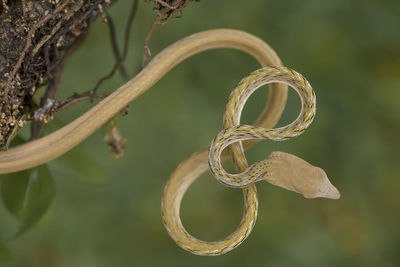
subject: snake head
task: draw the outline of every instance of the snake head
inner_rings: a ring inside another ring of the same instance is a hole
[[[314,166],[296,156],[282,152],[272,152],[270,156],[264,161],[268,166],[268,171],[263,176],[263,178],[270,183],[284,188],[301,194],[306,198],[315,198],[319,197],[333,199],[340,199],[340,192],[332,185],[323,169]]]

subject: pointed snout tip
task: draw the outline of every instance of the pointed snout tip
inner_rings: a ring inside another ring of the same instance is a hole
[[[328,188],[321,196],[322,197],[330,199],[338,200],[341,196],[340,192],[339,191],[335,186],[331,185]]]
[[[319,198],[323,198],[336,200],[340,198],[341,196],[341,195],[337,188],[332,185],[329,185],[326,189],[315,194],[311,194],[307,195],[308,194],[303,194],[305,198],[310,199]]]

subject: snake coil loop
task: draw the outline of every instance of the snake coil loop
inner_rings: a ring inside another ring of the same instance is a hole
[[[185,166],[197,166],[193,161],[195,155],[183,162],[173,174],[165,187],[162,204],[163,221],[168,232],[175,242],[184,249],[198,255],[219,255],[228,252],[241,244],[253,229],[257,216],[258,203],[255,182],[262,179],[262,175],[269,171],[269,166],[263,161],[248,167],[241,141],[252,139],[268,139],[278,141],[283,140],[300,135],[311,123],[315,114],[316,99],[310,85],[302,75],[285,67],[275,66],[263,68],[254,72],[242,80],[233,91],[227,103],[224,118],[224,128],[215,138],[211,144],[209,151],[209,166],[216,179],[225,185],[232,187],[242,187],[244,196],[244,212],[242,220],[235,232],[223,240],[212,242],[201,241],[193,237],[184,229],[179,216],[179,211],[182,198],[185,192],[194,180],[203,172],[205,168],[189,168]],[[269,129],[248,125],[239,125],[241,112],[246,101],[253,92],[265,84],[277,82],[284,83],[293,87],[301,97],[302,103],[302,109],[297,119],[287,126],[275,129]],[[223,170],[220,160],[222,151],[231,144],[233,160],[240,174],[229,174]]]
[[[225,185],[232,187],[244,187],[250,184],[263,179],[261,175],[263,171],[267,171],[266,167],[260,166],[265,163],[255,163],[247,169],[247,163],[240,143],[232,148],[234,162],[243,172],[236,174],[227,173],[223,168],[220,159],[222,151],[231,144],[250,139],[267,139],[277,141],[281,141],[298,136],[303,133],[312,122],[316,112],[316,100],[315,95],[308,81],[300,74],[295,71],[285,67],[277,66],[267,67],[255,71],[241,81],[235,89],[233,90],[227,103],[224,118],[224,128],[215,138],[211,144],[209,154],[209,165],[212,173],[218,181]],[[300,96],[302,104],[301,110],[297,119],[290,124],[284,127],[273,129],[267,129],[260,127],[248,125],[239,125],[239,119],[245,103],[252,93],[262,86],[273,82],[281,82],[293,87]]]

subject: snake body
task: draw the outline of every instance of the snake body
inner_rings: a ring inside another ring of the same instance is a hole
[[[219,29],[198,33],[185,38],[169,46],[162,51],[136,76],[81,116],[64,127],[47,136],[0,153],[0,174],[19,171],[43,164],[62,155],[80,143],[105,123],[128,104],[150,88],[172,68],[190,56],[208,50],[219,48],[231,48],[240,50],[251,55],[260,62],[261,66],[280,65],[280,60],[271,48],[259,38],[241,31],[226,29]],[[267,125],[278,120],[286,102],[287,93],[286,86],[280,84],[272,85],[267,106],[259,120]]]
[[[316,98],[311,86],[303,76],[295,71],[284,67],[275,66],[261,69],[254,72],[240,82],[231,95],[226,106],[226,113],[224,117],[224,126],[235,125],[232,127],[226,128],[218,134],[212,142],[210,147],[209,160],[210,168],[216,179],[227,186],[236,187],[243,187],[262,179],[263,172],[267,172],[269,163],[268,159],[254,164],[241,173],[235,174],[227,173],[223,168],[219,159],[223,150],[228,146],[239,141],[258,139],[267,139],[277,141],[282,141],[300,135],[312,123],[316,110]],[[263,85],[274,82],[280,82],[285,83],[293,87],[300,96],[302,103],[302,107],[297,119],[287,126],[275,129],[263,129],[265,128],[249,125],[237,125],[239,121],[234,121],[234,114],[239,114],[235,118],[239,118],[245,103],[251,94]]]
[[[19,171],[40,165],[60,156],[73,148],[94,132],[128,104],[151,87],[172,68],[185,59],[200,52],[217,48],[231,48],[240,50],[253,56],[263,66],[271,66],[257,71],[243,80],[233,92],[227,104],[224,120],[224,129],[216,136],[210,148],[194,154],[178,166],[168,181],[164,190],[162,205],[162,217],[168,233],[179,246],[195,254],[202,255],[219,255],[227,252],[238,246],[250,233],[256,221],[258,205],[256,188],[254,182],[264,179],[271,183],[302,194],[307,197],[325,197],[336,198],[338,193],[329,182],[323,171],[292,155],[281,152],[273,152],[270,157],[249,167],[244,156],[244,149],[261,139],[282,140],[301,134],[311,122],[315,113],[315,97],[310,85],[300,74],[283,67],[277,55],[268,45],[258,38],[245,32],[225,29],[207,31],[189,36],[173,44],[162,51],[135,77],[77,119],[51,134],[42,138],[0,153],[0,174]],[[185,192],[198,176],[208,169],[208,164],[218,180],[225,185],[242,188],[244,197],[244,211],[242,220],[235,232],[225,239],[214,242],[201,241],[193,237],[184,229],[179,216],[180,203]],[[240,115],[247,98],[258,88],[265,83],[271,83],[269,97],[266,107],[254,126],[248,125],[240,125]],[[297,90],[303,102],[301,113],[295,122],[285,127],[276,129],[272,128],[278,121],[285,105],[287,96],[287,84]],[[226,158],[231,155],[239,174],[229,174],[222,168],[221,160]]]

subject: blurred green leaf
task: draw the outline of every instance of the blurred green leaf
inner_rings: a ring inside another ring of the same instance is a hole
[[[13,147],[27,143],[26,142],[27,138],[25,138],[20,134],[18,135],[12,140],[11,147]]]
[[[7,150],[11,147],[12,147],[23,144],[26,142],[21,136],[21,135],[18,134],[13,138],[9,138],[6,143],[2,146],[1,145],[0,150]],[[17,134],[17,132],[16,133],[12,132],[15,133],[13,134]]]
[[[8,248],[5,243],[1,240],[0,241],[0,262],[2,262],[9,261],[11,258],[11,254]]]
[[[8,211],[12,214],[18,218],[20,218],[22,210],[23,210],[30,178],[32,174],[32,169],[27,170],[20,172],[12,173],[5,175],[1,176],[2,180],[1,181],[1,194],[3,202]]]
[[[80,145],[68,152],[60,158],[53,161],[48,164],[57,170],[87,182],[95,184],[104,184],[109,182],[110,178],[102,166],[89,155]],[[46,130],[50,133],[55,131],[66,124],[56,118],[52,121],[46,125]]]
[[[8,210],[20,220],[20,226],[17,232],[16,236],[20,235],[29,229],[43,217],[53,201],[55,194],[55,189],[53,179],[46,165],[42,165],[34,169],[2,176],[1,184],[2,198],[4,203]]]
[[[21,225],[17,233],[18,236],[27,230],[43,217],[50,206],[54,198],[55,194],[55,188],[53,179],[46,165],[42,165],[37,168],[33,169],[26,192],[26,196],[23,210],[21,214]]]
[[[72,176],[87,182],[95,184],[104,184],[109,182],[110,178],[102,166],[97,162],[87,153],[80,147],[76,147],[67,153],[61,158],[54,161],[49,164],[53,166],[60,171],[67,173]]]

